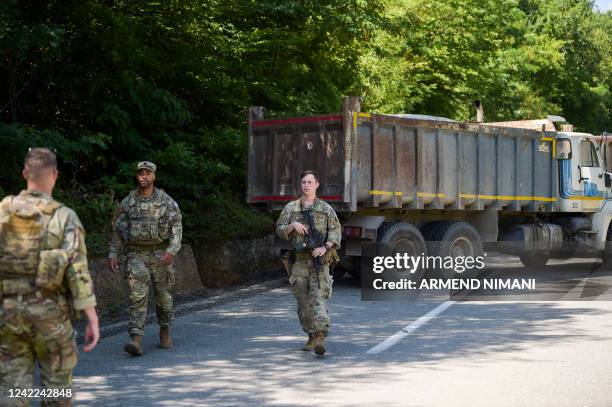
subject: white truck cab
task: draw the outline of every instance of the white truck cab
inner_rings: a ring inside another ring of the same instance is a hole
[[[595,137],[588,133],[562,132],[557,135],[554,148],[556,149],[555,155],[559,165],[559,205],[562,212],[599,212],[603,209],[610,194],[610,176],[603,164],[603,159],[599,156]]]

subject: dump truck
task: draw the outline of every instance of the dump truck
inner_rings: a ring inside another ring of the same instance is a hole
[[[542,267],[552,258],[608,256],[607,242],[612,241],[611,177],[601,146],[606,144],[591,134],[558,130],[551,124],[532,122],[530,127],[517,122],[494,123],[462,122],[432,116],[366,113],[361,111],[361,98],[348,96],[343,102],[341,112],[304,117],[266,119],[263,106],[249,108],[247,202],[256,207],[278,210],[299,196],[301,171],[312,169],[318,172],[320,180],[318,196],[332,205],[340,215],[343,231],[340,267],[336,268],[336,278],[346,270],[357,275],[364,248],[369,243],[382,242],[400,252],[441,256],[480,256],[489,246],[518,256],[526,267]]]

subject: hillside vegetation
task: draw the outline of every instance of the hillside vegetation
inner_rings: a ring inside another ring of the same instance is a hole
[[[114,202],[133,188],[134,164],[146,158],[159,164],[158,183],[178,201],[183,211],[187,239],[203,241],[253,237],[271,229],[272,218],[244,206],[246,155],[246,112],[249,105],[264,105],[271,116],[338,112],[343,94],[364,95],[364,110],[385,113],[407,112],[445,116],[464,121],[472,118],[471,100],[482,99],[487,120],[534,118],[561,113],[579,130],[595,132],[610,130],[612,117],[612,14],[593,11],[592,1],[580,0],[397,0],[381,1],[359,0],[167,0],[140,2],[121,0],[23,1],[5,0],[0,7],[0,195],[17,192],[24,186],[20,176],[23,155],[31,145],[56,148],[62,168],[57,197],[76,209],[87,228],[89,247],[96,256],[105,254],[109,220]]]

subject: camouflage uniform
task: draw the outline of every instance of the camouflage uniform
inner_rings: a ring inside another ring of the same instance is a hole
[[[18,197],[5,197],[0,204],[0,286],[0,397],[6,397],[9,389],[26,389],[34,387],[34,360],[39,363],[42,387],[70,389],[72,382],[72,371],[77,362],[77,351],[71,319],[71,310],[76,311],[96,305],[92,281],[88,268],[83,226],[74,211],[54,201],[52,197],[44,193],[31,190],[22,192]],[[15,246],[15,240],[10,240],[9,223],[14,227],[16,217],[11,218],[11,213],[24,205],[35,206],[43,211],[46,224],[41,230],[41,237],[36,238],[40,249],[34,252],[34,262],[26,264],[16,262],[15,257],[11,257],[11,245]],[[0,399],[0,405],[28,405],[28,399]],[[55,400],[43,399],[43,405],[70,405],[71,400],[65,398]],[[35,270],[32,275],[23,270]]]
[[[174,283],[174,265],[163,266],[159,258],[166,252],[176,255],[180,248],[182,235],[181,213],[176,202],[161,189],[155,188],[154,193],[149,197],[140,196],[137,190],[132,191],[120,204],[113,225],[113,237],[110,250],[109,258],[117,258],[123,245],[125,249],[126,261],[126,274],[129,291],[128,311],[130,320],[128,326],[129,334],[143,336],[147,312],[148,290],[149,281],[152,281],[156,303],[156,310],[158,322],[161,327],[169,327],[173,319],[173,300],[169,291]]]
[[[309,250],[295,253],[295,261],[291,267],[290,282],[298,304],[298,316],[304,331],[310,335],[321,333],[326,336],[329,332],[330,318],[326,303],[331,296],[333,279],[329,272],[329,263],[322,265],[319,277],[313,262],[313,258]],[[340,248],[341,234],[341,226],[336,214],[332,207],[324,201],[316,198],[312,206],[315,228],[324,236],[328,236],[324,241],[335,243],[335,249]],[[291,241],[294,248],[304,241],[304,237],[295,232],[287,235],[287,226],[296,221],[306,225],[305,219],[301,212],[303,208],[301,198],[286,205],[276,223],[276,233],[282,239]]]

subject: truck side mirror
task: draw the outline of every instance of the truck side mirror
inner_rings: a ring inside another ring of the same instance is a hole
[[[608,188],[612,187],[612,174],[608,172],[605,172],[604,174],[604,178],[605,186]]]

